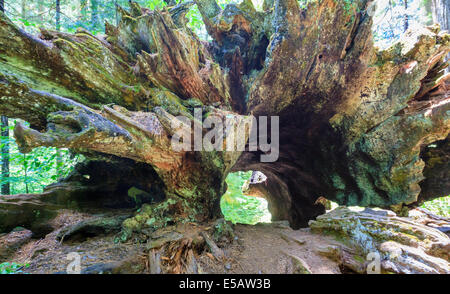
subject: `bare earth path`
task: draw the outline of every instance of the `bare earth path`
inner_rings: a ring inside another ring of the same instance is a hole
[[[318,254],[317,249],[329,246],[337,243],[333,238],[316,234],[312,234],[309,229],[292,230],[291,228],[276,224],[259,224],[254,226],[244,225],[235,225],[235,233],[237,240],[224,251],[230,256],[229,269],[218,264],[209,268],[205,266],[211,272],[219,273],[252,274],[272,274],[293,273],[292,255],[302,259],[313,274],[333,274],[340,273],[338,265],[329,259]]]

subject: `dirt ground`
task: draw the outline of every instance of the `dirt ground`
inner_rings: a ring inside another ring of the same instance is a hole
[[[112,263],[127,260],[130,256],[137,257],[143,251],[143,246],[139,244],[121,243],[114,243],[114,236],[112,235],[94,237],[76,241],[70,241],[62,243],[57,240],[57,236],[60,231],[66,227],[87,219],[91,218],[91,215],[70,211],[63,211],[52,222],[55,230],[41,239],[33,239],[28,242],[17,251],[10,261],[30,265],[22,270],[26,273],[48,274],[55,273],[60,273],[66,271],[68,264],[72,261],[68,259],[68,254],[72,252],[78,253],[81,258],[81,268],[85,269],[95,265]]]
[[[313,274],[340,274],[340,269],[337,263],[317,253],[317,249],[338,243],[330,237],[314,234],[307,229],[294,230],[282,223],[270,223],[272,224],[244,225],[234,225],[234,239],[221,248],[225,254],[225,258],[220,261],[212,256],[207,248],[202,252],[196,252],[199,273],[223,273],[234,274],[245,273],[252,274],[293,273],[293,258],[299,258],[304,266]],[[24,264],[28,263],[29,267],[22,269],[26,273],[37,273],[41,274],[64,273],[72,260],[67,259],[70,252],[75,252],[80,255],[82,273],[102,273],[121,264],[119,273],[149,273],[148,255],[145,250],[145,244],[136,242],[114,243],[114,234],[89,237],[79,240],[73,240],[61,243],[56,237],[60,230],[92,216],[78,212],[64,211],[52,222],[56,230],[39,240],[32,239],[25,244],[11,257],[10,261]]]
[[[200,256],[200,263],[206,272],[211,273],[252,274],[275,274],[292,273],[292,255],[302,259],[312,274],[337,274],[341,273],[337,263],[329,259],[318,254],[317,249],[329,246],[338,243],[330,237],[312,234],[308,228],[293,231],[290,227],[274,224],[258,224],[254,226],[246,225],[236,225],[234,231],[236,236],[234,242],[224,250],[229,259],[223,264],[216,262],[211,262],[211,258],[204,256]]]

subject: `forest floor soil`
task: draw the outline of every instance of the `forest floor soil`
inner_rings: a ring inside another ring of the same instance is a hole
[[[308,229],[293,230],[283,223],[269,223],[271,224],[244,225],[240,224],[234,225],[234,236],[233,241],[221,248],[225,255],[224,260],[219,260],[213,257],[206,248],[203,252],[197,252],[196,257],[200,273],[227,274],[271,274],[292,273],[293,269],[292,258],[298,257],[312,274],[340,274],[340,269],[337,263],[319,254],[317,249],[338,244],[332,237],[314,234]],[[22,269],[25,273],[48,274],[66,272],[68,266],[73,260],[68,257],[71,252],[79,253],[82,273],[101,273],[104,269],[107,273],[110,267],[104,265],[122,264],[119,273],[148,273],[149,269],[145,243],[141,243],[130,241],[124,243],[114,242],[115,234],[101,235],[61,242],[57,238],[58,233],[65,228],[92,217],[92,215],[70,211],[64,211],[53,222],[55,230],[39,240],[33,239],[21,247],[12,257],[10,261],[24,264],[28,263],[29,267]]]

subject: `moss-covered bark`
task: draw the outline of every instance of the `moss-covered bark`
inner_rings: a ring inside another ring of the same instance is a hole
[[[171,214],[173,220],[202,220],[217,215],[219,198],[224,191],[224,180],[229,170],[262,170],[268,177],[265,193],[269,193],[278,216],[289,219],[293,227],[306,226],[309,220],[324,212],[324,206],[315,203],[321,195],[343,204],[386,207],[401,204],[415,204],[421,192],[419,184],[426,176],[430,180],[436,175],[429,166],[433,160],[421,160],[421,151],[425,146],[447,137],[449,130],[448,94],[441,91],[447,77],[442,77],[443,59],[449,50],[449,36],[432,27],[407,32],[402,40],[385,50],[374,48],[371,29],[372,2],[367,0],[340,1],[330,0],[313,1],[303,10],[296,0],[264,1],[264,11],[257,11],[250,0],[221,9],[214,0],[197,0],[197,4],[213,42],[203,42],[187,27],[184,16],[192,2],[153,11],[143,8],[132,2],[130,12],[118,7],[121,20],[117,27],[106,23],[106,36],[94,36],[83,30],[68,34],[43,30],[38,37],[29,36],[0,14],[0,113],[29,120],[31,127],[17,126],[14,132],[23,151],[39,146],[68,147],[77,152],[98,152],[125,158],[148,165],[155,171],[168,200],[145,208],[146,213],[129,220],[124,229],[130,231],[152,225],[152,215],[161,214],[160,220]],[[204,113],[233,118],[241,125],[247,121],[247,114],[280,116],[280,159],[274,163],[260,163],[258,152],[181,152],[170,148],[170,139],[175,131],[171,125],[182,114],[195,123],[192,112],[195,106],[201,107]],[[429,194],[430,185],[422,185],[423,193]]]
[[[367,209],[361,212],[352,211],[344,207],[340,207],[310,222],[310,226],[313,232],[326,233],[332,234],[338,239],[344,242],[350,248],[338,248],[332,247],[319,249],[325,255],[337,259],[352,270],[361,273],[365,273],[369,264],[368,254],[379,254],[381,271],[389,273],[449,273],[449,254],[450,242],[448,236],[436,229],[422,224],[412,218],[404,218],[396,216],[392,211]]]

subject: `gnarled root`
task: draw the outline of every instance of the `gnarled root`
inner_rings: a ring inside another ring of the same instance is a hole
[[[337,256],[344,266],[354,271],[362,273],[366,271],[369,257],[373,258],[374,254],[379,256],[381,271],[395,273],[450,273],[450,257],[448,253],[450,248],[450,238],[438,230],[415,222],[410,218],[397,217],[392,211],[376,211],[368,209],[362,212],[356,212],[344,207],[340,207],[310,222],[310,226],[313,232],[319,232],[331,233],[348,245],[351,250],[347,248],[332,248],[325,250],[325,254]]]
[[[87,236],[97,236],[95,235],[114,233],[120,231],[123,221],[131,216],[131,214],[127,214],[123,215],[102,217],[97,217],[79,222],[72,226],[67,227],[62,230],[58,233],[57,238],[61,243],[70,239],[78,235]]]

